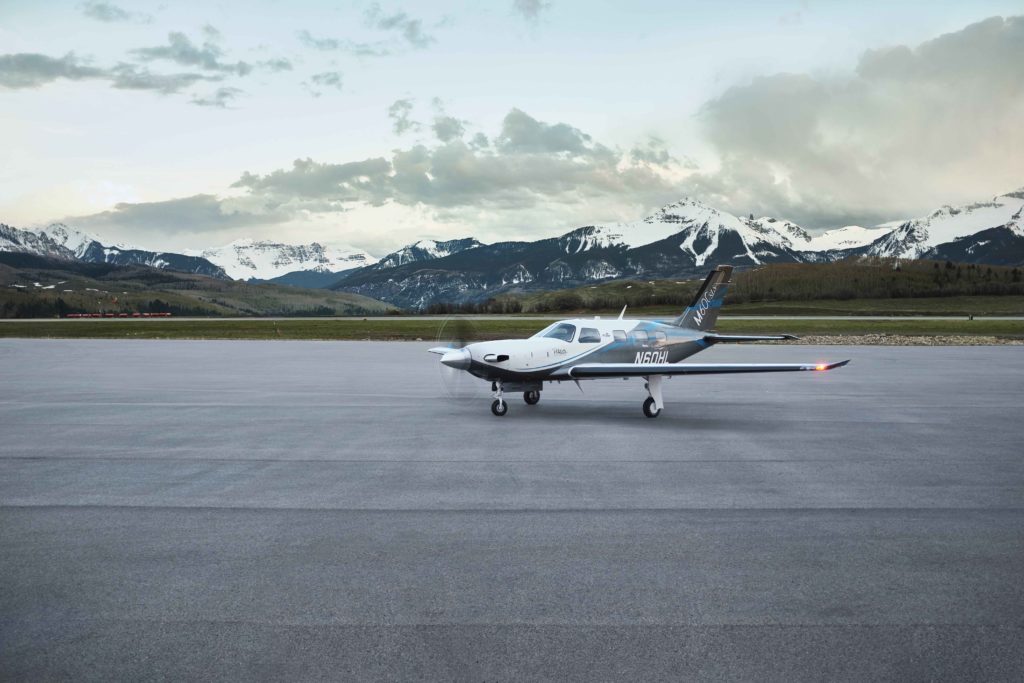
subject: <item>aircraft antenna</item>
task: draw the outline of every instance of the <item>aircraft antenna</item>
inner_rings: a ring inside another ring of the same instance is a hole
[[[622,320],[626,311],[628,304],[626,306],[625,304],[618,318],[620,320]]]

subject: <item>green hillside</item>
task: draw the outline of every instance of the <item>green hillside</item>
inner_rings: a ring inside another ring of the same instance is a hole
[[[774,264],[735,273],[726,301],[730,314],[853,315],[1004,315],[1024,313],[1024,282],[1019,268],[914,260],[858,259],[824,264]],[[626,305],[633,309],[654,312],[676,311],[690,303],[702,280],[618,280],[604,283],[554,291],[535,291],[505,294],[478,305],[434,305],[429,312],[541,313],[582,311],[616,312]]]
[[[389,304],[355,294],[318,289],[306,289],[270,284],[252,284],[147,267],[72,262],[14,253],[0,253],[0,317],[11,318],[55,317],[73,313],[124,313],[169,312],[176,315],[212,316],[321,316],[383,314],[396,310]]]

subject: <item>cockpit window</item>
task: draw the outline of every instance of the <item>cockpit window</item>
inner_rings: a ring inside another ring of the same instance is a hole
[[[644,330],[633,330],[630,334],[634,343],[641,344],[646,344],[649,338],[648,333]]]
[[[601,340],[600,332],[594,328],[581,328],[580,332],[579,341],[581,343],[599,343]]]
[[[621,330],[613,330],[613,337],[615,341],[621,342],[626,340],[626,335],[625,331]]]
[[[575,334],[576,329],[575,326],[567,323],[559,323],[545,330],[540,336],[557,339],[567,342],[571,342]]]

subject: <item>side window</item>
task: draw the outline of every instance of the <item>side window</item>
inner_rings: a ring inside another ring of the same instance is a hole
[[[661,331],[656,331],[654,334],[656,340],[660,342],[666,341],[667,337],[665,333]]]
[[[598,343],[601,341],[600,332],[594,328],[581,328],[578,341],[581,343]]]
[[[622,330],[613,330],[613,337],[614,341],[621,342],[626,340],[626,333]]]
[[[634,344],[646,344],[648,341],[648,333],[643,330],[635,330],[629,334],[632,338]]]

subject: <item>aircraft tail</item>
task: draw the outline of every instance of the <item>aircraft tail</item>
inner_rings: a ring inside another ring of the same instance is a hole
[[[713,329],[729,285],[733,266],[724,265],[716,268],[710,273],[697,293],[693,301],[672,324],[679,327],[702,331]]]

